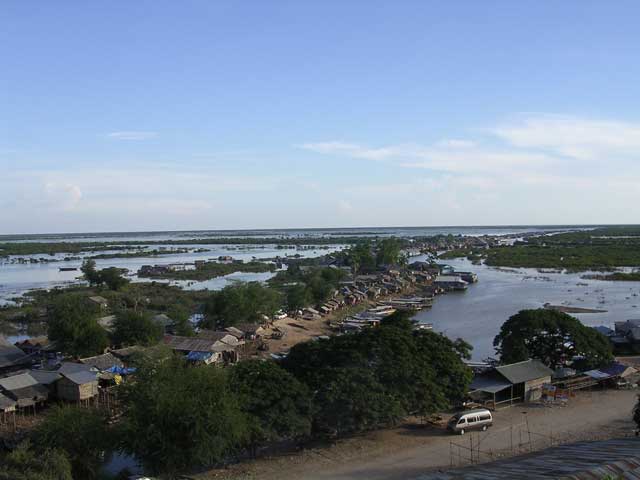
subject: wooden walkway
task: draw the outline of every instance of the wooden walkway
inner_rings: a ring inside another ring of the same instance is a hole
[[[564,478],[577,479],[603,478],[607,473],[619,471],[612,477],[617,479],[621,469],[624,473],[620,478],[640,480],[640,438],[624,438],[597,442],[581,442],[554,447],[541,451],[494,462],[436,473],[425,474],[414,478],[416,480],[499,480]],[[603,475],[594,475],[588,472],[596,469],[602,469]]]

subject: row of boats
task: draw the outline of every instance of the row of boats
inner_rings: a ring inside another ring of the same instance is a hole
[[[408,311],[415,312],[432,306],[433,299],[429,297],[422,297],[412,296],[410,297],[401,297],[378,302],[376,306],[359,313],[346,318],[341,323],[339,327],[342,332],[357,331],[369,326],[377,326],[385,318],[391,315],[397,311]],[[431,329],[434,327],[430,324],[416,324],[416,328],[421,329]]]

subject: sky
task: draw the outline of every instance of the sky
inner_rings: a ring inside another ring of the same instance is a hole
[[[201,229],[477,225],[639,223],[640,193],[640,2],[572,0],[333,1],[229,0],[2,1],[0,11],[0,234]]]

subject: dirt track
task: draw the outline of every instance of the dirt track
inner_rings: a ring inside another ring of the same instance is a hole
[[[234,466],[224,471],[213,471],[197,478],[204,479],[214,478],[275,480],[283,478],[313,480],[397,480],[414,478],[430,470],[469,463],[471,445],[474,450],[474,460],[488,461],[509,455],[547,447],[554,443],[607,438],[632,434],[631,411],[636,399],[637,391],[599,391],[579,393],[566,407],[555,406],[523,405],[496,412],[494,426],[487,432],[476,432],[462,436],[451,436],[440,427],[424,427],[413,422],[394,429],[371,433],[365,436],[341,441],[331,447],[310,449],[298,454],[267,458]]]

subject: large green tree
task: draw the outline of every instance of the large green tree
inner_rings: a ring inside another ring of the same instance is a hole
[[[114,267],[110,267],[100,270],[99,275],[102,282],[106,284],[109,289],[115,291],[119,290],[130,282],[124,277],[121,269]]]
[[[267,317],[273,317],[282,306],[282,297],[279,291],[257,282],[248,282],[229,286],[217,292],[212,293],[205,306],[206,320],[203,326],[211,328],[232,326],[239,323],[258,323],[262,321],[263,315]]]
[[[234,366],[231,370],[230,382],[231,390],[237,395],[240,407],[249,417],[250,442],[252,446],[271,441],[277,441],[287,439],[295,439],[310,434],[312,415],[312,403],[310,393],[307,387],[273,361],[269,360],[245,360]]]
[[[377,265],[395,265],[400,262],[401,242],[398,238],[388,238],[380,241],[377,246],[376,261]]]
[[[71,465],[66,455],[63,451],[58,449],[52,450],[51,449],[37,450],[28,442],[24,442],[11,452],[4,457],[0,456],[0,480],[73,480]]]
[[[332,428],[340,434],[350,431],[360,431],[375,427],[377,421],[383,426],[408,413],[431,413],[447,407],[461,399],[470,381],[471,375],[461,358],[468,353],[460,343],[453,342],[433,332],[414,332],[412,323],[404,315],[398,315],[382,323],[380,327],[366,330],[359,333],[299,344],[292,348],[283,365],[314,392],[314,401],[318,409],[313,426],[321,429]],[[376,407],[369,411],[363,410],[365,403],[360,400],[360,391],[355,384],[348,395],[336,397],[347,382],[361,379],[375,395]],[[325,404],[332,398],[344,402],[343,409],[325,408]],[[344,419],[345,411],[353,413],[353,421]],[[385,409],[392,414],[380,417],[377,412]]]
[[[91,286],[101,285],[102,279],[100,274],[96,268],[96,263],[94,259],[88,259],[84,260],[80,269],[84,276]]]
[[[135,383],[128,384],[124,394],[126,399],[126,408],[121,426],[122,448],[139,458],[150,472],[164,474],[172,478],[179,472],[211,464],[225,459],[246,442],[248,429],[246,416],[241,410],[237,400],[228,387],[226,371],[208,366],[187,366],[181,359],[171,358],[167,360],[159,360],[152,366],[148,365],[140,369]]]
[[[91,480],[98,477],[103,452],[110,446],[105,417],[97,411],[73,406],[54,407],[34,432],[33,439],[41,449],[58,450],[64,451],[71,463],[74,478]]]
[[[124,310],[117,313],[115,321],[113,323],[113,343],[118,346],[133,345],[141,345],[148,346],[157,343],[161,340],[164,333],[163,326],[153,321],[149,313],[142,311],[138,312],[131,310]]]
[[[613,360],[611,346],[607,338],[594,329],[584,325],[577,319],[565,313],[550,309],[536,309],[534,310],[523,310],[509,318],[502,326],[500,332],[494,339],[494,345],[503,363],[512,363],[534,358],[554,369],[560,366],[571,364],[582,369],[595,368],[603,365]]]
[[[96,322],[100,312],[99,307],[91,302],[83,295],[72,293],[63,293],[54,298],[48,309],[48,335],[61,351],[71,355],[84,357],[102,353],[108,344],[108,338],[104,329]]]

